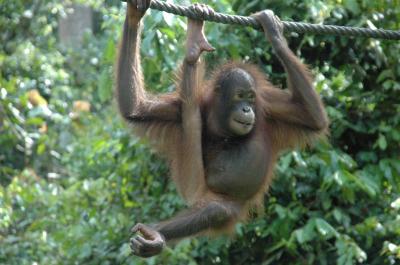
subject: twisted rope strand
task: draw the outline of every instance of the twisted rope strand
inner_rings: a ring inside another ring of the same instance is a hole
[[[367,28],[343,26],[314,24],[299,22],[294,22],[282,21],[284,29],[284,31],[300,33],[325,34],[332,35],[339,35],[359,37],[365,37],[378,38],[392,40],[400,40],[400,30],[371,29]],[[153,0],[151,3],[150,8],[194,19],[198,19],[220,23],[227,24],[232,24],[252,27],[258,30],[262,30],[261,26],[255,18],[247,16],[231,15],[215,12],[207,12],[206,10],[190,6],[188,7],[165,2],[158,0]]]

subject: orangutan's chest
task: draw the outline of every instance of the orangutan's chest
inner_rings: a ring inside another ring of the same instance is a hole
[[[206,148],[205,163],[207,185],[215,192],[226,194],[234,198],[243,199],[248,198],[255,194],[260,188],[267,174],[270,158],[265,145],[258,141],[249,141],[248,143],[235,146],[230,146],[219,151],[213,151],[213,147],[209,146]]]

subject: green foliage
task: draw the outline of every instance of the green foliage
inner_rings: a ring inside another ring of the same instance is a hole
[[[118,0],[96,1],[82,1],[92,6],[100,20],[99,32],[87,34],[81,48],[60,47],[57,38],[58,16],[69,11],[61,1],[2,1],[0,9],[0,203],[0,264],[293,264],[396,264],[400,262],[400,85],[399,42],[330,36],[290,35],[288,40],[292,49],[311,66],[316,79],[316,88],[323,97],[331,122],[330,141],[318,143],[312,150],[288,152],[281,157],[276,169],[276,178],[265,200],[265,213],[247,224],[237,224],[235,238],[218,237],[212,240],[206,238],[188,239],[165,251],[158,257],[145,260],[131,257],[128,244],[130,227],[136,222],[152,222],[172,216],[185,206],[169,181],[167,165],[148,149],[146,144],[133,137],[119,118],[112,98],[113,66],[117,41],[126,9]],[[394,1],[321,1],[317,0],[295,1],[225,1],[205,1],[217,11],[247,15],[271,6],[282,19],[318,23],[396,29],[400,28],[400,6]],[[151,10],[145,20],[142,47],[144,73],[147,85],[156,92],[173,90],[173,73],[183,56],[186,19]],[[210,23],[206,30],[209,40],[218,51],[205,57],[213,65],[231,59],[241,59],[261,65],[275,84],[285,84],[283,70],[262,34],[251,29]]]

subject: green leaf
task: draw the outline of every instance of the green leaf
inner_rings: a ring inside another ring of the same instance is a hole
[[[314,239],[316,235],[315,230],[315,221],[316,220],[312,219],[307,222],[307,223],[303,228],[297,229],[294,232],[294,234],[299,244],[302,244],[310,241]]]
[[[338,232],[327,222],[323,219],[319,218],[316,218],[315,221],[316,228],[317,230],[323,237],[328,239],[332,237],[336,237],[338,236]]]
[[[166,12],[162,12],[163,19],[169,27],[173,26],[173,24],[175,17],[171,14]]]
[[[98,88],[98,95],[101,102],[103,102],[108,101],[112,99],[112,80],[110,76],[111,76],[108,70],[109,69],[104,69],[101,74],[100,77]]]
[[[40,143],[37,148],[37,154],[40,155],[44,153],[46,149],[46,145],[44,143]]]
[[[355,14],[356,15],[360,13],[360,8],[358,4],[357,0],[344,0],[343,2],[345,7]]]
[[[345,181],[343,177],[342,171],[338,170],[340,171],[336,171],[333,175],[333,177],[332,175],[334,181],[340,186],[342,186],[343,185]]]
[[[80,259],[84,259],[90,256],[92,253],[91,245],[89,243],[85,243],[80,249],[79,259],[80,257]]]
[[[113,38],[109,38],[109,41],[108,39],[107,44],[104,53],[104,57],[105,63],[113,63],[115,59],[115,55],[116,51],[115,42]]]
[[[394,78],[394,76],[393,69],[387,69],[383,71],[379,74],[379,75],[377,79],[377,82],[381,83],[384,80],[388,78]]]
[[[379,148],[382,150],[386,150],[387,146],[387,143],[386,138],[383,134],[379,134],[379,137],[377,141],[378,143]]]
[[[287,210],[283,207],[280,205],[276,205],[275,208],[275,210],[279,216],[279,218],[283,219],[284,218],[287,216]]]

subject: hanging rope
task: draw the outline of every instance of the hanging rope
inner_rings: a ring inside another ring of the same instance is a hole
[[[333,35],[377,38],[395,40],[400,40],[400,30],[368,29],[369,28],[351,27],[345,26],[325,25],[297,22],[282,21],[284,27],[284,31],[300,33],[322,34]],[[261,26],[255,18],[246,16],[231,15],[215,12],[211,12],[207,13],[200,9],[178,5],[157,0],[153,0],[151,3],[150,8],[171,13],[176,15],[183,16],[193,19],[198,19],[215,22],[226,24],[232,24],[252,27],[258,30],[262,30]]]

